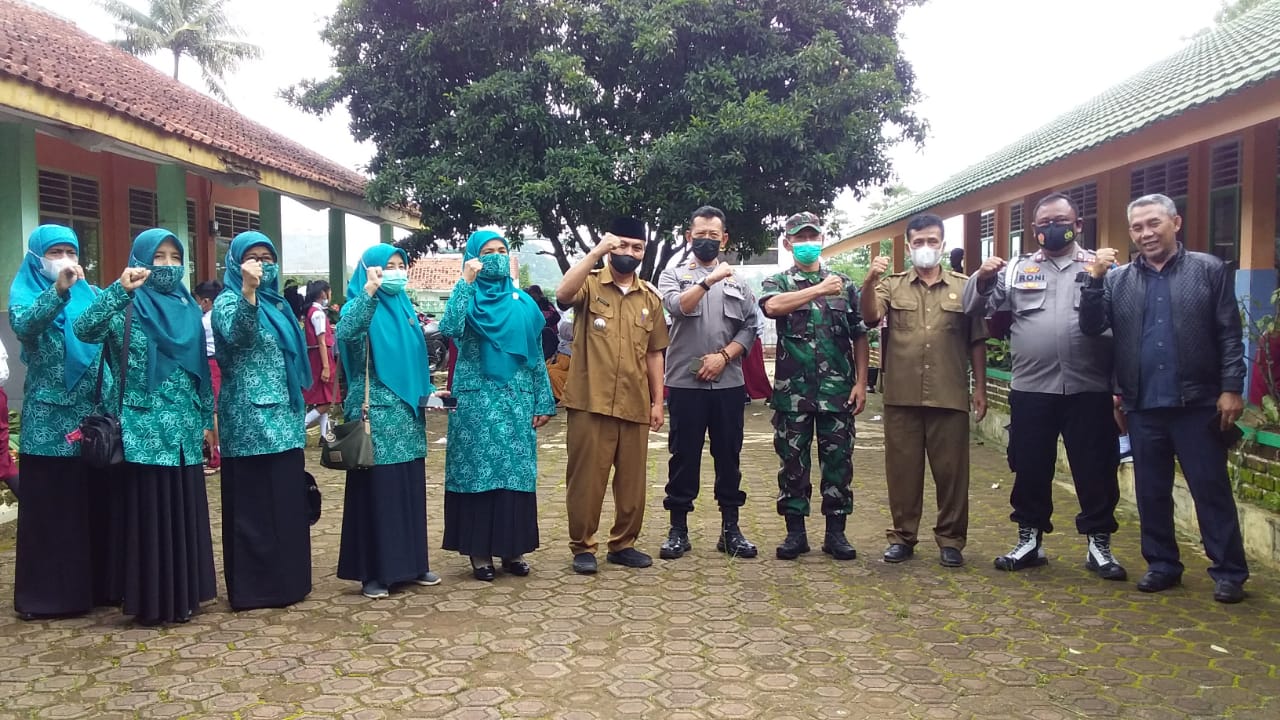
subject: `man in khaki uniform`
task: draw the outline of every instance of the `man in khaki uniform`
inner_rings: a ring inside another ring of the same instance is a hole
[[[563,404],[568,410],[566,489],[569,532],[574,571],[583,574],[596,573],[596,536],[610,469],[614,468],[613,492],[616,518],[609,535],[607,561],[638,569],[652,565],[651,557],[633,548],[644,518],[648,433],[660,429],[664,422],[663,396],[664,352],[669,340],[658,290],[634,274],[645,251],[645,225],[634,218],[619,218],[596,247],[565,275],[555,294],[559,305],[575,309],[572,357]],[[592,267],[607,255],[609,259],[603,270],[593,271]]]
[[[890,543],[882,559],[893,564],[909,559],[914,551],[922,510],[925,458],[927,453],[936,488],[939,515],[933,533],[940,548],[940,564],[950,567],[962,566],[967,533],[969,470],[968,366],[972,364],[975,386],[971,404],[979,421],[986,413],[985,320],[964,315],[962,297],[967,276],[940,268],[944,229],[942,218],[929,214],[912,217],[906,228],[913,268],[880,280],[889,263],[886,255],[874,259],[859,299],[864,321],[871,325],[887,315],[891,339],[885,348],[884,409],[885,458],[890,506],[894,527],[886,533]]]

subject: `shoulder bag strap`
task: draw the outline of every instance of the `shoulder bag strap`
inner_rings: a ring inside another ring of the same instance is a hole
[[[131,327],[133,316],[133,306],[131,304],[126,308],[122,344],[120,354],[120,381],[117,416],[122,415],[124,393],[126,387],[128,367],[127,368],[129,346],[131,331]]]
[[[102,386],[104,378],[104,370],[106,354],[106,346],[104,341],[101,347],[99,358],[99,368],[97,374],[96,388],[94,398],[94,404],[95,412],[101,412]]]
[[[366,334],[365,349],[365,382],[364,395],[362,409],[362,419],[367,425],[369,421],[370,391],[371,379],[369,370],[370,368],[371,343]]]

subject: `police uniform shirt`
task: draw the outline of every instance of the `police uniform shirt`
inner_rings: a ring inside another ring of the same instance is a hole
[[[702,356],[715,353],[736,341],[748,352],[752,349],[756,335],[757,320],[754,294],[744,283],[732,275],[712,285],[692,311],[686,315],[680,308],[680,295],[710,275],[715,269],[692,261],[664,271],[659,277],[658,289],[665,307],[671,317],[670,344],[667,350],[665,384],[670,387],[694,389],[715,389],[740,387],[745,384],[742,366],[742,355],[733,358],[714,382],[702,382],[691,369],[692,365]]]
[[[994,282],[989,282],[984,293],[976,276],[966,283],[964,298],[966,311],[979,317],[1003,310],[1011,311],[1012,389],[1025,392],[1072,394],[1084,392],[1112,392],[1112,347],[1110,331],[1098,337],[1085,336],[1080,330],[1078,316],[1082,287],[1094,254],[1077,246],[1061,258],[1048,256],[1041,251],[1021,256],[998,274]]]
[[[649,425],[651,402],[646,359],[647,353],[665,350],[668,344],[668,334],[658,293],[652,285],[638,278],[625,294],[614,282],[607,266],[590,274],[569,304],[574,310],[572,362],[569,367],[564,403],[565,408],[590,412]]]
[[[929,285],[913,269],[885,277],[875,288],[878,314],[888,319],[889,339],[882,350],[885,355],[884,403],[891,405],[935,407],[968,412],[970,398],[968,378],[971,344],[987,339],[986,321],[981,317],[971,318],[964,314],[961,298],[967,276],[943,269],[940,279]]]

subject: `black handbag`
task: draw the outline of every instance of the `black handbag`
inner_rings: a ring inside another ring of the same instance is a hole
[[[313,475],[304,471],[305,480],[307,489],[308,513],[309,524],[313,526],[320,520],[322,512],[322,498],[316,481]]]
[[[320,437],[320,457],[322,466],[330,469],[339,470],[367,469],[374,465],[374,457],[369,416],[369,391],[371,380],[369,373],[369,359],[371,352],[371,347],[366,337],[365,352],[365,380],[364,399],[359,419],[336,426],[330,426],[329,432]]]
[[[114,466],[124,462],[123,432],[120,420],[127,375],[127,358],[132,320],[132,306],[126,309],[120,359],[120,376],[119,401],[116,414],[102,412],[102,387],[106,362],[106,343],[100,355],[95,400],[94,413],[83,418],[80,425],[80,456],[87,466],[98,469]]]

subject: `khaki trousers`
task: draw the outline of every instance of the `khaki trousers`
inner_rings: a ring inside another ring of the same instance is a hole
[[[964,548],[967,538],[969,474],[969,416],[965,411],[927,407],[886,405],[884,411],[885,456],[889,503],[894,527],[886,532],[889,542],[914,546],[917,542],[923,502],[925,460],[927,456],[934,480],[938,510],[934,536],[939,547]]]
[[[614,468],[613,493],[616,518],[609,535],[608,550],[614,553],[633,546],[642,526],[645,504],[649,426],[591,412],[569,409],[568,414],[566,488],[570,549],[573,554],[595,553],[597,546],[595,535],[599,527],[604,495],[609,478],[610,467]]]

